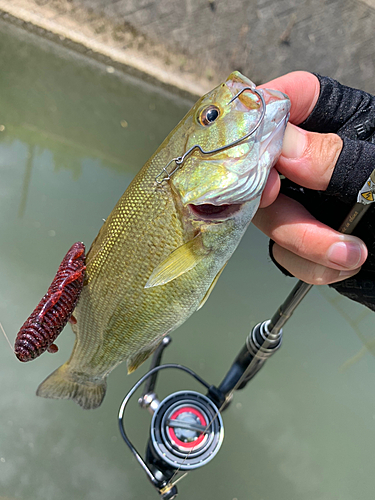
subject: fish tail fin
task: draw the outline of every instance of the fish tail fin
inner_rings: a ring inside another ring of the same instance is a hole
[[[68,363],[65,363],[46,378],[38,387],[36,394],[41,397],[56,399],[72,399],[84,409],[94,409],[100,406],[105,395],[106,389],[106,382],[105,378],[98,381],[93,379],[83,379],[70,370]]]

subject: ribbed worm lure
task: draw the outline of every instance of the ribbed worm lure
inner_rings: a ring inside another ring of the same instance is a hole
[[[57,346],[53,343],[69,320],[74,321],[72,314],[77,303],[83,286],[85,274],[85,247],[83,243],[79,242],[73,244],[63,259],[53,280],[47,292],[21,328],[16,338],[14,351],[16,356],[20,361],[25,362],[34,359],[47,350],[52,353],[58,352]]]

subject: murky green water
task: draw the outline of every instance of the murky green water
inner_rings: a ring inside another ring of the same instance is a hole
[[[0,23],[0,320],[12,343],[19,328],[45,292],[63,255],[74,241],[83,240],[88,246],[133,176],[187,110],[189,104],[116,72]],[[283,347],[244,391],[238,392],[232,405],[224,414],[225,438],[222,450],[209,465],[188,475],[179,485],[180,499],[215,500],[373,500],[375,485],[374,469],[375,429],[375,358],[368,353],[342,371],[342,365],[364,347],[356,332],[368,341],[373,340],[373,316],[364,309],[327,291],[322,294],[314,288],[285,329]],[[74,338],[68,326],[58,340],[59,352],[23,365],[16,360],[4,337],[0,336],[1,355],[0,424],[0,499],[35,500],[87,500],[154,499],[158,497],[119,436],[116,413],[124,395],[147,367],[127,378],[125,366],[121,366],[110,375],[107,396],[98,411],[84,411],[72,402],[46,400],[35,397],[36,386],[69,356]],[[164,361],[186,364],[212,383],[218,384],[254,324],[271,316],[293,286],[293,281],[281,276],[268,261],[266,238],[251,226],[205,307],[176,332]],[[128,430],[143,453],[150,416],[135,405],[129,413]],[[185,377],[162,377],[164,396],[170,391],[197,387]]]

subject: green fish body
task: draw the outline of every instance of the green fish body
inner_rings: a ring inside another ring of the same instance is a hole
[[[254,135],[230,148],[209,155],[195,149],[180,166],[171,160],[180,157],[197,143],[205,151],[213,151],[246,135],[259,120],[262,104],[257,94],[245,91],[231,102],[233,97],[245,87],[256,87],[249,80],[236,71],[222,84],[201,98],[170,134],[133,180],[105,222],[88,252],[86,263],[86,280],[74,315],[77,321],[72,327],[77,337],[70,359],[47,378],[38,388],[38,396],[61,399],[72,399],[85,409],[99,407],[105,394],[107,375],[120,363],[126,360],[129,372],[136,369],[156,348],[164,336],[174,330],[203,305],[222,271],[238,244],[259,205],[260,197],[270,169],[279,156],[290,105],[287,96],[277,91],[262,91],[266,106],[264,119]]]

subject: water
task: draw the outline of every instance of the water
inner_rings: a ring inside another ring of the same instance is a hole
[[[81,240],[89,245],[106,217],[134,175],[191,105],[124,75],[0,23],[0,278],[0,320],[13,343],[17,331],[45,292],[63,255],[74,241]],[[372,500],[375,484],[373,471],[375,440],[375,359],[368,352],[355,362],[344,364],[374,340],[371,312],[329,291],[313,289],[284,329],[284,345],[246,389],[237,393],[231,407],[224,413],[225,437],[222,449],[209,465],[188,475],[179,485],[180,499],[215,500]],[[34,396],[37,385],[69,356],[74,336],[68,326],[57,342],[60,349],[56,355],[46,354],[32,363],[20,364],[1,335],[0,373],[0,500],[156,499],[156,494],[120,438],[117,425],[117,411],[122,398],[147,367],[128,377],[123,364],[110,375],[107,396],[98,411],[84,411],[72,402],[45,400]],[[281,275],[268,260],[266,238],[251,226],[204,308],[173,334],[173,343],[164,356],[167,362],[180,362],[195,370],[210,383],[219,383],[253,325],[271,316],[295,283]],[[126,426],[140,452],[144,452],[149,414],[132,405]],[[175,390],[199,388],[186,377],[160,377],[160,396]]]

